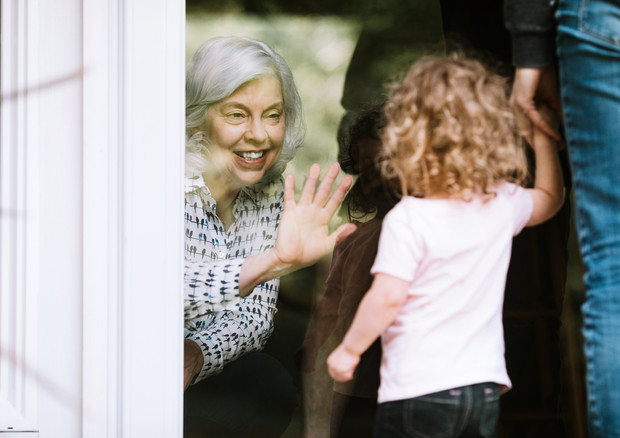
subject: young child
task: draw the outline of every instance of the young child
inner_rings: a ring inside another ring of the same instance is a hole
[[[429,58],[416,62],[402,81],[394,86],[386,106],[387,125],[382,134],[383,145],[378,164],[386,180],[398,179],[403,197],[383,221],[377,256],[371,270],[374,278],[343,341],[327,359],[329,373],[337,381],[350,381],[362,353],[381,335],[383,353],[375,437],[401,436],[494,437],[499,408],[499,393],[511,386],[505,367],[502,316],[503,293],[513,237],[526,226],[537,225],[551,218],[561,207],[563,200],[563,182],[555,144],[541,132],[535,133],[533,142],[536,164],[533,188],[524,188],[528,175],[526,157],[503,79],[487,70],[477,61],[452,56]]]

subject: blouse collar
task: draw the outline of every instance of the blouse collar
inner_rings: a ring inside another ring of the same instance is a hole
[[[215,212],[216,203],[209,189],[205,183],[202,175],[198,174],[185,178],[185,194],[195,193],[199,195],[208,206]],[[258,206],[260,198],[260,193],[264,187],[264,184],[260,182],[256,184],[242,188],[234,203],[236,204],[244,197],[248,198],[251,201],[257,206]]]

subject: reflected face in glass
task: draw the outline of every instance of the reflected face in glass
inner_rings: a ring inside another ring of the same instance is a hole
[[[278,159],[282,150],[285,128],[283,101],[280,82],[275,76],[262,76],[243,85],[227,98],[211,106],[206,113],[205,122],[201,128],[206,134],[208,139],[209,159],[219,177],[218,183],[227,185],[229,190],[237,190],[260,181],[267,170],[271,168]]]

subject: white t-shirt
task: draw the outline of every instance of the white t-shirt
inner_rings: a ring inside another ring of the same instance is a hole
[[[407,299],[393,322],[382,335],[383,354],[378,402],[406,399],[457,387],[490,381],[511,387],[505,366],[502,312],[506,276],[511,252],[512,238],[520,232],[530,218],[534,202],[526,190],[514,184],[505,183],[497,188],[497,196],[485,203],[478,198],[469,202],[445,199],[403,198],[388,214],[384,220],[376,259],[370,272],[387,274],[411,282]]]

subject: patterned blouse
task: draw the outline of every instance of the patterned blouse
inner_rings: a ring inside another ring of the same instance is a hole
[[[216,213],[216,203],[201,177],[186,178],[185,189],[185,249],[184,294],[185,337],[194,341],[201,347],[204,355],[204,365],[194,383],[221,372],[225,364],[249,352],[262,349],[273,329],[273,319],[276,309],[279,279],[270,280],[257,286],[249,295],[243,298],[239,296],[239,276],[242,263],[247,256],[259,254],[274,246],[283,205],[283,181],[281,177],[267,184],[259,184],[245,188],[238,194],[233,206],[234,222],[227,231]]]

